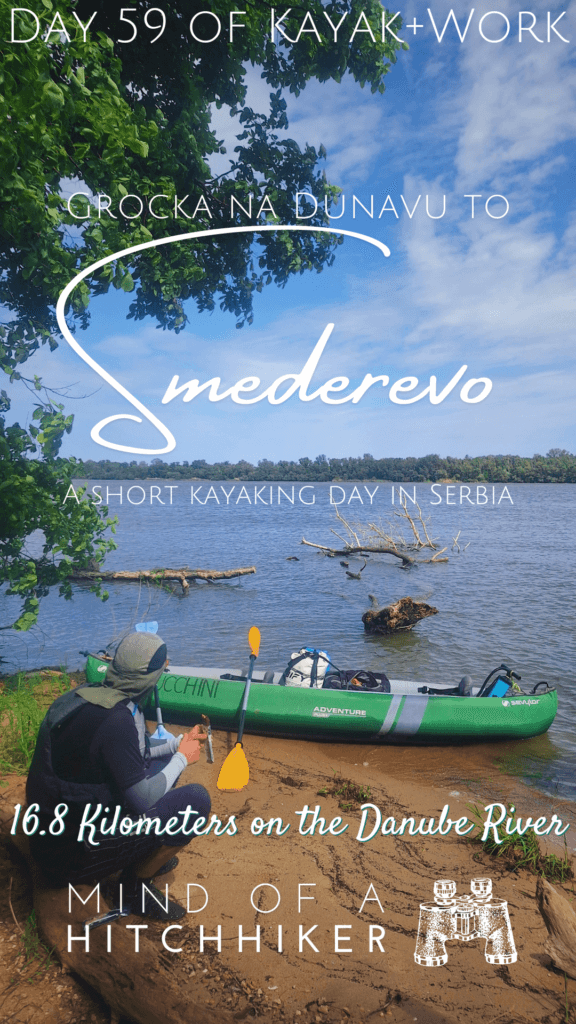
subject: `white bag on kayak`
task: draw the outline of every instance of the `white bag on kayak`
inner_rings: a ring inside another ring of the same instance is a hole
[[[280,681],[280,685],[309,688],[321,688],[327,670],[330,664],[330,658],[326,651],[308,648],[302,648],[297,652],[293,652],[287,667],[284,672]]]

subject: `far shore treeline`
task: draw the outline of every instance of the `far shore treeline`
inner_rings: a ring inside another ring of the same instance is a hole
[[[77,460],[71,473],[75,479],[190,479],[256,481],[302,481],[327,482],[350,481],[435,482],[576,483],[576,456],[563,449],[552,449],[544,456],[539,454],[529,457],[510,455],[495,455],[459,458],[430,455],[419,458],[375,458],[368,453],[360,457],[328,458],[324,455],[292,461],[273,462],[265,459],[254,465],[244,459],[236,463],[224,462],[209,464],[203,459],[179,462],[166,462],[158,458],[149,462],[118,462],[107,460]]]

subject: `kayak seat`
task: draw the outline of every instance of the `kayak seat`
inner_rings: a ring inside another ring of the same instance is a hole
[[[423,686],[418,688],[418,692],[431,695],[452,696],[472,696],[472,680],[469,675],[465,675],[461,680],[458,686],[450,688],[435,688]]]
[[[472,680],[469,675],[465,675],[461,680],[458,686],[458,691],[461,696],[471,696],[472,692]]]
[[[236,675],[232,673],[223,673],[218,677],[223,680],[233,680],[246,682],[247,677],[244,675]],[[274,684],[274,672],[271,670],[267,670],[261,680],[252,680],[255,682],[261,682],[265,684]]]

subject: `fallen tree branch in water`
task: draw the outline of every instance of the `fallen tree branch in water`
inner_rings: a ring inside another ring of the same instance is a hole
[[[219,571],[214,570],[183,568],[176,569],[162,568],[135,571],[121,570],[116,571],[106,570],[79,570],[67,577],[72,581],[81,582],[93,582],[97,581],[106,582],[138,582],[143,580],[158,584],[169,582],[179,582],[186,593],[190,583],[200,579],[210,583],[218,580],[229,579],[256,573],[256,566]]]
[[[408,565],[413,564],[414,559],[404,554],[393,548],[377,546],[347,546],[341,549],[332,548],[319,544],[308,541],[302,537],[302,544],[313,547],[327,553],[330,557],[369,553],[390,554],[401,559],[404,565]]]
[[[431,538],[428,528],[429,524],[424,518],[419,505],[415,502],[417,514],[408,512],[406,496],[401,494],[401,488],[399,494],[402,511],[394,510],[395,516],[409,522],[414,538],[410,543],[394,527],[394,523],[370,522],[366,523],[348,522],[336,507],[334,513],[338,521],[343,524],[344,530],[340,533],[331,527],[331,532],[342,542],[343,547],[336,548],[302,539],[301,544],[315,548],[327,557],[380,554],[389,554],[401,559],[401,569],[407,569],[419,564],[432,564],[445,563],[449,561],[445,553],[448,549],[446,545],[439,550],[437,542]],[[428,546],[435,552],[430,558],[424,559],[408,553],[413,551],[420,552]],[[361,579],[359,573],[346,572],[347,576],[353,579]],[[458,542],[460,531],[454,541],[459,553],[461,548]],[[419,531],[419,527],[423,530],[426,540],[422,540]],[[348,563],[341,562],[345,569]]]

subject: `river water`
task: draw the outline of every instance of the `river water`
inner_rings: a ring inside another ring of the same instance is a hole
[[[446,754],[447,776],[456,781],[491,764],[556,797],[576,799],[576,709],[574,613],[574,555],[571,537],[576,515],[576,485],[473,485],[461,491],[460,485],[403,485],[409,497],[417,497],[432,536],[447,548],[448,563],[422,564],[406,572],[392,556],[370,556],[359,580],[349,579],[338,558],[328,558],[301,544],[302,538],[324,545],[342,546],[332,531],[345,532],[330,502],[330,485],[220,483],[159,481],[100,481],[111,514],[118,515],[117,550],[108,556],[105,568],[118,569],[189,566],[216,570],[255,565],[256,574],[222,583],[192,585],[186,597],[154,587],[117,583],[108,587],[111,599],[102,604],[84,586],[75,586],[73,601],[66,602],[54,593],[42,601],[39,625],[27,634],[3,632],[3,670],[26,670],[45,665],[83,666],[82,649],[97,650],[116,640],[138,621],[157,620],[173,663],[238,667],[247,666],[247,631],[254,624],[262,631],[259,667],[283,668],[292,652],[305,645],[326,649],[337,666],[383,670],[391,677],[419,679],[424,683],[456,682],[467,672],[477,683],[502,661],[514,668],[528,685],[544,678],[559,689],[559,713],[546,736],[472,751],[460,747]],[[391,484],[333,484],[332,498],[349,521],[383,523],[392,519],[408,538],[410,525],[395,516]],[[438,607],[439,614],[419,622],[414,630],[394,637],[366,637],[360,616],[370,605],[369,593],[384,605],[407,595]],[[432,757],[414,751],[422,777],[438,772],[439,752]],[[401,755],[389,750],[372,753],[386,771]],[[2,622],[18,610],[14,600],[1,596]],[[350,571],[358,572],[365,559],[348,558]],[[353,747],[343,756],[358,761]],[[461,552],[451,548],[457,533]],[[418,558],[430,557],[430,549],[423,549]]]

